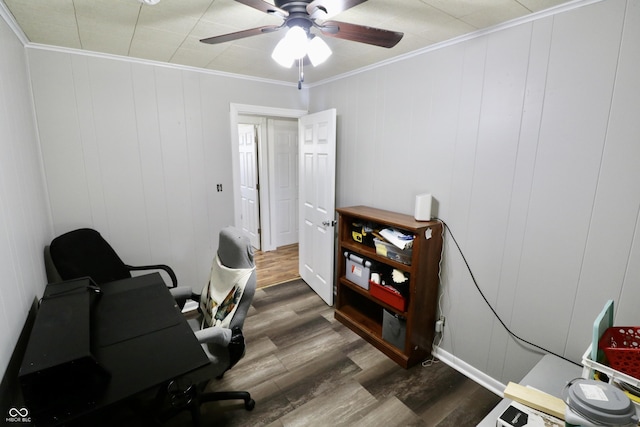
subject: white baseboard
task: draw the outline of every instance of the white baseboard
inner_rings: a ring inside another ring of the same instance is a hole
[[[503,393],[506,386],[483,372],[465,362],[448,352],[439,347],[434,347],[432,354],[440,360],[459,372],[471,379],[500,397],[504,397]]]

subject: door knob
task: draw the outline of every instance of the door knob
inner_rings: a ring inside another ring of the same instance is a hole
[[[325,220],[327,221],[323,221],[322,224],[323,225],[327,227],[331,226],[335,226],[336,222],[335,220]]]

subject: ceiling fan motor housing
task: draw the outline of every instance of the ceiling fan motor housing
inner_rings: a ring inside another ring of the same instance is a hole
[[[304,1],[304,0],[300,1],[280,0],[275,0],[275,5],[280,8],[288,11],[291,12],[291,8],[297,7],[298,8],[302,8],[306,11],[306,7],[310,2],[311,4],[311,0]]]
[[[308,33],[313,23],[307,11],[307,6],[311,0],[307,1],[298,1],[276,0],[275,5],[289,13],[285,20],[286,26],[290,28],[297,26],[301,27]]]

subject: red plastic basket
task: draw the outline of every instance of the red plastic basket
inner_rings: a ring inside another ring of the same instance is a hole
[[[370,280],[370,294],[376,298],[380,300],[401,311],[404,311],[406,307],[406,301],[404,297],[396,291],[392,290],[387,287],[378,284]]]
[[[604,352],[610,367],[621,372],[636,378],[640,379],[640,326],[617,326],[606,329],[598,343],[600,349]]]

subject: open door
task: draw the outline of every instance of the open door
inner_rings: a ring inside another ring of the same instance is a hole
[[[300,219],[299,234],[299,273],[303,280],[329,305],[333,305],[335,221],[335,174],[336,152],[336,109],[328,110],[304,116],[299,119],[299,191]]]
[[[241,201],[241,228],[250,239],[252,246],[257,249],[261,249],[261,242],[259,228],[260,221],[259,214],[259,202],[257,160],[257,150],[256,129],[254,125],[250,124],[238,124],[239,150],[240,187]]]
[[[273,213],[270,217],[271,221],[269,225],[274,248],[299,243],[299,211],[298,200],[299,196],[298,159],[299,146],[298,141],[298,120],[275,118],[267,118],[267,127],[269,150],[268,182],[270,187],[271,207]]]

